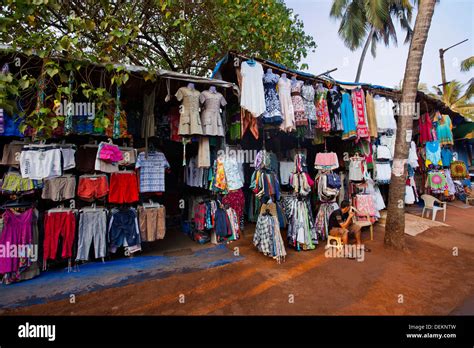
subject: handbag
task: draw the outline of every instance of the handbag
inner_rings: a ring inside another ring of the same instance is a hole
[[[341,187],[341,181],[340,176],[334,173],[328,173],[327,176],[327,186],[330,188],[336,189],[340,189]]]

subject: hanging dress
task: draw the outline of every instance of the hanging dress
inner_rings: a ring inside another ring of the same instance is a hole
[[[303,100],[305,112],[305,122],[301,124],[303,125],[307,125],[308,124],[308,120],[313,123],[317,122],[316,121],[316,117],[315,96],[315,91],[313,86],[305,84],[302,88],[301,93]]]
[[[294,110],[291,97],[291,81],[287,78],[280,78],[277,84],[278,88],[278,95],[280,100],[282,113],[284,119],[280,127],[282,131],[289,132],[295,130],[295,123]]]
[[[331,122],[327,102],[326,98],[327,96],[327,89],[319,85],[316,91],[316,104],[317,124],[317,128],[324,132],[329,132],[331,129]]]
[[[336,132],[343,131],[343,126],[341,116],[341,112],[342,96],[335,86],[334,88],[328,90],[327,99],[329,113],[330,115],[331,129]]]
[[[441,115],[439,120],[438,123],[436,130],[438,140],[441,145],[452,145],[454,144],[453,139],[452,129],[452,125],[450,117],[447,115]]]
[[[187,87],[180,87],[175,95],[178,101],[182,101],[180,108],[180,120],[178,134],[181,135],[191,135],[198,134],[202,136],[203,132],[199,110],[199,104],[200,92],[194,89],[191,89]]]
[[[367,119],[370,137],[373,138],[377,138],[378,134],[377,129],[377,122],[375,113],[375,109],[373,97],[370,93],[366,93],[366,109]]]
[[[262,122],[266,124],[276,124],[278,125],[282,123],[283,119],[280,102],[276,89],[277,84],[279,79],[279,75],[272,73],[265,73],[263,77],[263,81],[265,96],[266,111],[262,115]]]
[[[291,98],[293,106],[295,119],[295,125],[298,126],[307,124],[307,120],[305,116],[305,109],[303,99],[301,95],[301,90],[303,85],[303,81],[292,81],[291,88]]]
[[[353,90],[351,94],[353,106],[354,108],[355,118],[357,122],[357,138],[359,139],[366,138],[370,139],[369,129],[367,125],[365,105],[365,98],[363,90],[360,88],[356,88],[358,89]]]
[[[438,141],[434,141],[430,142],[426,142],[426,159],[425,164],[427,168],[430,165],[438,166],[442,166],[441,154],[440,145]]]
[[[341,113],[343,128],[342,140],[347,140],[352,139],[356,137],[356,128],[353,110],[349,94],[343,92],[342,96]]]
[[[248,111],[254,117],[258,117],[265,112],[266,108],[263,81],[263,69],[261,64],[257,62],[250,64],[247,62],[242,62],[241,67],[242,87],[240,104],[242,108]]]
[[[201,114],[201,122],[203,129],[203,134],[210,136],[225,136],[221,113],[219,109],[227,104],[225,99],[221,93],[217,92],[214,93],[208,90],[201,92],[200,97],[200,101],[203,105],[203,110]]]
[[[425,113],[420,117],[419,122],[419,134],[420,132],[419,140],[421,144],[423,144],[429,141],[433,141],[434,140],[432,134],[432,122],[429,113]]]

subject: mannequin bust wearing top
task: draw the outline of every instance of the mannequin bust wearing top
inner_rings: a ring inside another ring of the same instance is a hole
[[[272,74],[273,72],[271,68],[268,68],[266,72],[268,74]]]
[[[298,81],[296,78],[296,76],[292,76],[291,79],[292,85],[296,84]]]
[[[187,87],[190,89],[195,89],[195,87],[194,83],[188,83]]]
[[[216,93],[217,91],[216,92],[216,87],[214,86],[210,86],[209,91],[212,93]]]
[[[281,78],[286,80],[287,78],[287,77],[286,73],[282,73]]]

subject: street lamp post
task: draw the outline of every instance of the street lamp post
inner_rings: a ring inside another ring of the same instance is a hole
[[[445,70],[444,57],[444,53],[448,50],[469,40],[467,39],[464,40],[449,47],[445,49],[439,49],[439,53],[441,69],[442,80],[443,94],[447,93],[446,92],[446,83],[447,85],[446,78]]]

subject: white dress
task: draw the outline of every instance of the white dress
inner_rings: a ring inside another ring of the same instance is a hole
[[[262,66],[256,61],[253,66],[244,61],[241,65],[242,85],[241,97],[240,104],[242,108],[250,112],[254,117],[258,117],[266,111],[263,81],[262,79],[264,74]]]
[[[294,109],[291,97],[291,86],[292,88],[291,80],[287,78],[280,78],[277,85],[278,87],[278,93],[281,105],[281,109],[284,119],[280,127],[282,131],[289,132],[295,130],[295,122]]]
[[[378,132],[381,133],[385,132],[389,130],[396,130],[397,128],[396,122],[394,117],[394,113],[393,109],[394,105],[393,101],[390,99],[386,99],[385,97],[375,96],[374,99],[374,105]]]

